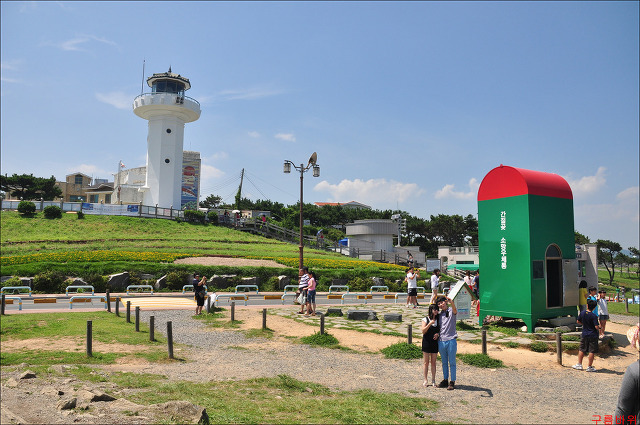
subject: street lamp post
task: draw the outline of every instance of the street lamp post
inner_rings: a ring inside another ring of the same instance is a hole
[[[290,173],[292,166],[300,172],[300,194],[299,229],[299,269],[301,270],[304,264],[303,255],[304,244],[303,235],[303,180],[305,172],[311,169],[313,170],[313,177],[319,177],[320,173],[320,168],[317,164],[317,154],[314,152],[311,156],[307,165],[301,164],[298,166],[289,160],[285,160],[284,165],[284,173]]]

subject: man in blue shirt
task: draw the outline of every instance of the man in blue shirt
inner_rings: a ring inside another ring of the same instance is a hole
[[[578,324],[583,326],[578,356],[578,363],[572,367],[577,370],[583,370],[582,364],[585,352],[588,352],[588,366],[586,370],[588,372],[595,372],[596,370],[593,366],[594,354],[598,352],[599,334],[599,321],[598,316],[594,314],[594,310],[597,306],[597,302],[591,299],[587,299],[587,310],[580,312],[577,320]]]

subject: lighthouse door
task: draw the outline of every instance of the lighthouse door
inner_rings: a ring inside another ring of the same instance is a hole
[[[547,308],[560,307],[563,305],[563,281],[562,258],[561,252],[558,246],[553,244],[547,248],[545,257],[546,261],[546,281],[547,303]]]

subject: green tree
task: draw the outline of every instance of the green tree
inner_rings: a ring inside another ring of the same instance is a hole
[[[603,263],[609,275],[609,284],[613,286],[613,282],[615,274],[615,267],[614,269],[615,259],[616,255],[618,255],[622,249],[621,245],[619,243],[608,240],[604,240],[598,239],[596,243],[598,251],[598,261]]]
[[[580,245],[587,244],[591,243],[589,237],[584,235],[577,231],[574,231],[575,239],[575,243]]]
[[[215,196],[217,195],[209,194],[204,200],[199,203],[200,207],[205,208],[216,208],[221,204],[222,200],[223,199],[219,196]]]
[[[14,174],[11,176],[4,176],[0,175],[0,190],[5,192],[16,198],[26,200],[39,200],[40,198],[49,201],[61,196],[63,192],[55,185],[56,181],[54,175],[47,179],[33,176],[33,174],[24,174],[20,175]]]
[[[634,247],[628,247],[627,249],[631,252],[630,260],[633,266],[634,264],[635,266],[635,271],[636,275],[637,277],[639,273],[640,275],[640,251],[638,248]]]

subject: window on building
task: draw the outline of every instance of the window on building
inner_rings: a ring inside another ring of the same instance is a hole
[[[83,183],[83,176],[79,174],[75,176],[75,178],[74,183],[78,185],[82,185]]]
[[[70,197],[70,202],[84,202],[86,201],[86,197],[82,196],[72,195]]]
[[[111,194],[106,194],[105,197],[105,204],[110,204],[111,202]]]
[[[99,201],[99,195],[95,194],[91,195],[89,195],[89,202],[92,203],[98,203]]]

